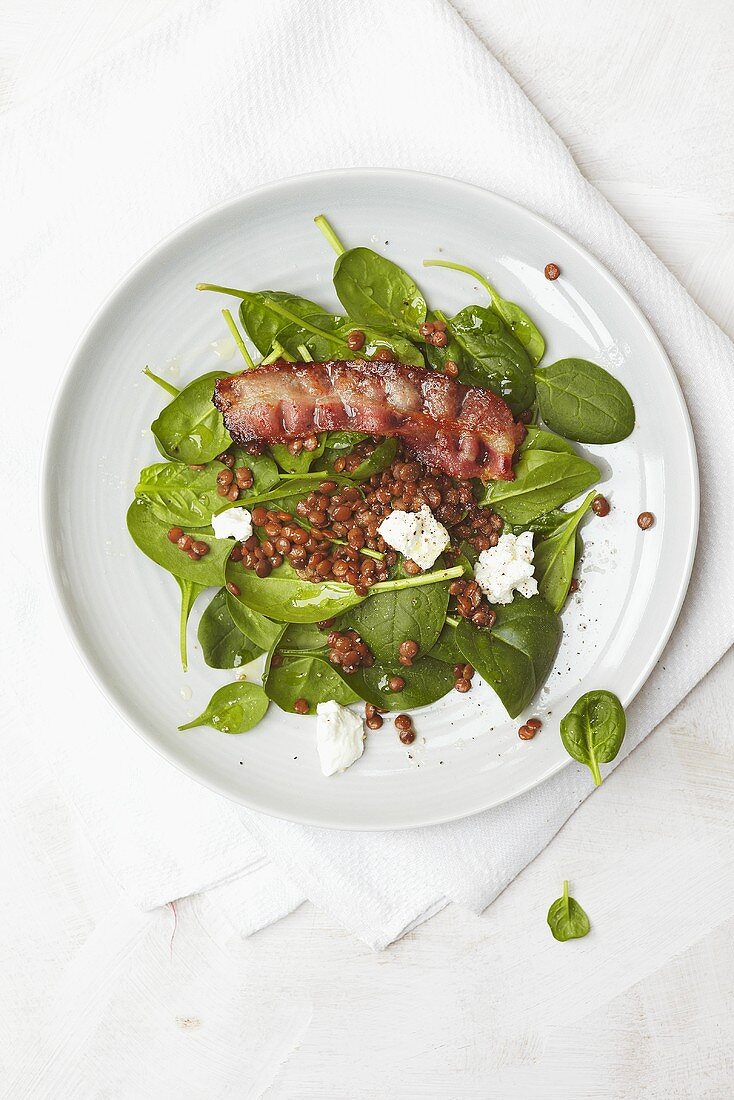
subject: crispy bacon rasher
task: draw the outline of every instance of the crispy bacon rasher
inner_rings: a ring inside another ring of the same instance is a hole
[[[515,422],[507,404],[490,390],[466,386],[438,372],[413,366],[362,360],[303,363],[280,361],[217,381],[213,400],[235,442],[244,445],[255,441],[288,443],[325,430],[352,430],[380,436],[399,436],[424,464],[457,478],[513,479],[512,456],[526,434],[523,425]]]

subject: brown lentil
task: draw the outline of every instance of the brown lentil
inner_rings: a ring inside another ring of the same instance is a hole
[[[611,507],[607,498],[600,494],[593,499],[591,505],[591,509],[598,517],[604,517],[609,514]]]
[[[459,374],[459,365],[453,360],[447,360],[443,367],[444,374],[451,378],[457,378]]]
[[[346,340],[348,347],[352,350],[359,350],[364,346],[365,340],[365,333],[360,330],[352,330],[347,336],[347,340]]]
[[[412,726],[412,720],[409,715],[403,713],[396,716],[394,720],[395,727],[399,730],[409,730]]]
[[[296,699],[293,705],[295,712],[299,714],[305,714],[309,712],[310,708],[310,703],[304,698]]]
[[[399,647],[399,656],[408,658],[409,659],[416,657],[419,651],[419,645],[414,640],[408,639],[403,641]]]
[[[232,582],[227,582],[226,587],[227,589],[233,596],[238,597],[240,596],[241,592],[238,586]]]
[[[534,738],[537,732],[537,729],[526,724],[520,727],[518,731],[518,736],[523,740],[530,740]]]
[[[184,534],[182,529],[178,527],[172,527],[168,532],[168,539],[173,543],[177,543],[181,538]]]
[[[454,686],[455,690],[461,693],[467,693],[471,688],[471,680],[461,677],[456,680]]]
[[[560,272],[560,268],[554,263],[549,263],[545,266],[544,273],[546,279],[553,281],[559,278]]]
[[[542,728],[542,721],[537,718],[529,718],[526,723],[527,727],[536,731],[536,732]]]
[[[637,523],[641,530],[646,530],[652,527],[655,522],[655,517],[653,513],[645,511],[641,513],[637,518]]]
[[[392,676],[388,682],[388,688],[391,693],[400,693],[405,687],[406,680],[399,676]]]
[[[579,581],[574,576],[570,583],[569,590],[569,594],[573,594],[579,590]]]

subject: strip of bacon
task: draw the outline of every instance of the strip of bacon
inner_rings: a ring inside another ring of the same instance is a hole
[[[515,422],[507,404],[490,390],[466,386],[436,371],[401,364],[361,360],[312,363],[277,362],[217,381],[213,399],[234,441],[242,445],[256,441],[288,443],[325,430],[353,430],[375,435],[400,437],[424,464],[454,477],[511,480],[514,476],[512,461],[516,448],[526,435],[523,425]]]

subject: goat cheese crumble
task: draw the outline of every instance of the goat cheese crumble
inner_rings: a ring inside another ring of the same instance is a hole
[[[417,514],[396,509],[379,525],[378,532],[389,546],[403,554],[405,558],[413,561],[424,570],[431,568],[440,554],[448,547],[450,540],[449,532],[435,517],[425,503]]]
[[[212,526],[215,537],[220,538],[233,538],[239,541],[244,541],[252,535],[253,527],[251,513],[246,508],[240,507],[226,509],[212,516]]]
[[[474,568],[475,579],[491,604],[505,605],[512,602],[514,590],[527,598],[538,593],[538,584],[534,576],[533,556],[533,532],[524,532],[518,536],[511,534],[503,534],[495,547],[482,551]]]
[[[332,700],[317,704],[317,747],[323,774],[329,776],[342,771],[351,766],[363,753],[365,732],[362,719],[359,715]]]

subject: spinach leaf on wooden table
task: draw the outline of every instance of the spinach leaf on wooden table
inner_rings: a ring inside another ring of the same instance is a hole
[[[231,445],[231,438],[224,425],[221,413],[214,407],[212,400],[216,380],[228,377],[227,372],[215,371],[199,377],[184,388],[161,412],[150,427],[161,451],[171,459],[188,464],[200,464],[209,462]]]
[[[335,261],[333,280],[336,293],[350,318],[361,326],[365,325],[378,330],[398,330],[417,337],[420,324],[425,320],[427,308],[425,299],[410,275],[392,261],[365,247],[357,247],[340,254]]]
[[[580,507],[568,515],[564,522],[549,536],[536,542],[534,553],[535,576],[539,583],[539,593],[556,612],[560,612],[567,597],[573,576],[576,558],[576,541],[579,524],[590,508],[595,495],[593,491],[587,495]]]
[[[264,716],[269,706],[269,700],[263,688],[255,684],[240,681],[223,687],[216,691],[204,711],[195,719],[177,728],[182,731],[205,725],[229,734],[239,734],[247,731],[259,723]]]
[[[205,662],[211,667],[223,669],[238,668],[252,661],[264,651],[242,633],[229,612],[226,589],[222,588],[215,595],[203,614],[198,627],[198,641],[201,646]]]
[[[560,618],[540,596],[526,597],[517,596],[511,605],[494,607],[497,618],[491,631],[479,628],[462,619],[456,628],[456,642],[465,660],[473,666],[498,695],[510,717],[514,718],[530,703],[544,682],[551,668],[560,642],[562,629]]]
[[[562,942],[586,936],[590,930],[590,922],[588,916],[575,899],[569,896],[568,880],[563,882],[563,892],[562,897],[558,899],[550,906],[547,917],[547,922],[555,939]]]
[[[560,723],[561,739],[567,751],[575,760],[588,766],[597,786],[603,782],[598,764],[612,761],[617,755],[624,739],[626,728],[626,716],[620,700],[611,692],[604,690],[595,690],[582,695]]]
[[[602,367],[583,359],[567,358],[535,372],[540,412],[545,424],[566,438],[589,444],[610,444],[626,438],[633,430],[635,423],[635,410],[629,394],[623,385]]]
[[[483,503],[488,503],[509,523],[515,525],[526,524],[541,515],[571,500],[596,482],[600,476],[598,468],[578,455],[532,449],[522,453],[515,467],[515,481],[495,481],[489,488]]]

